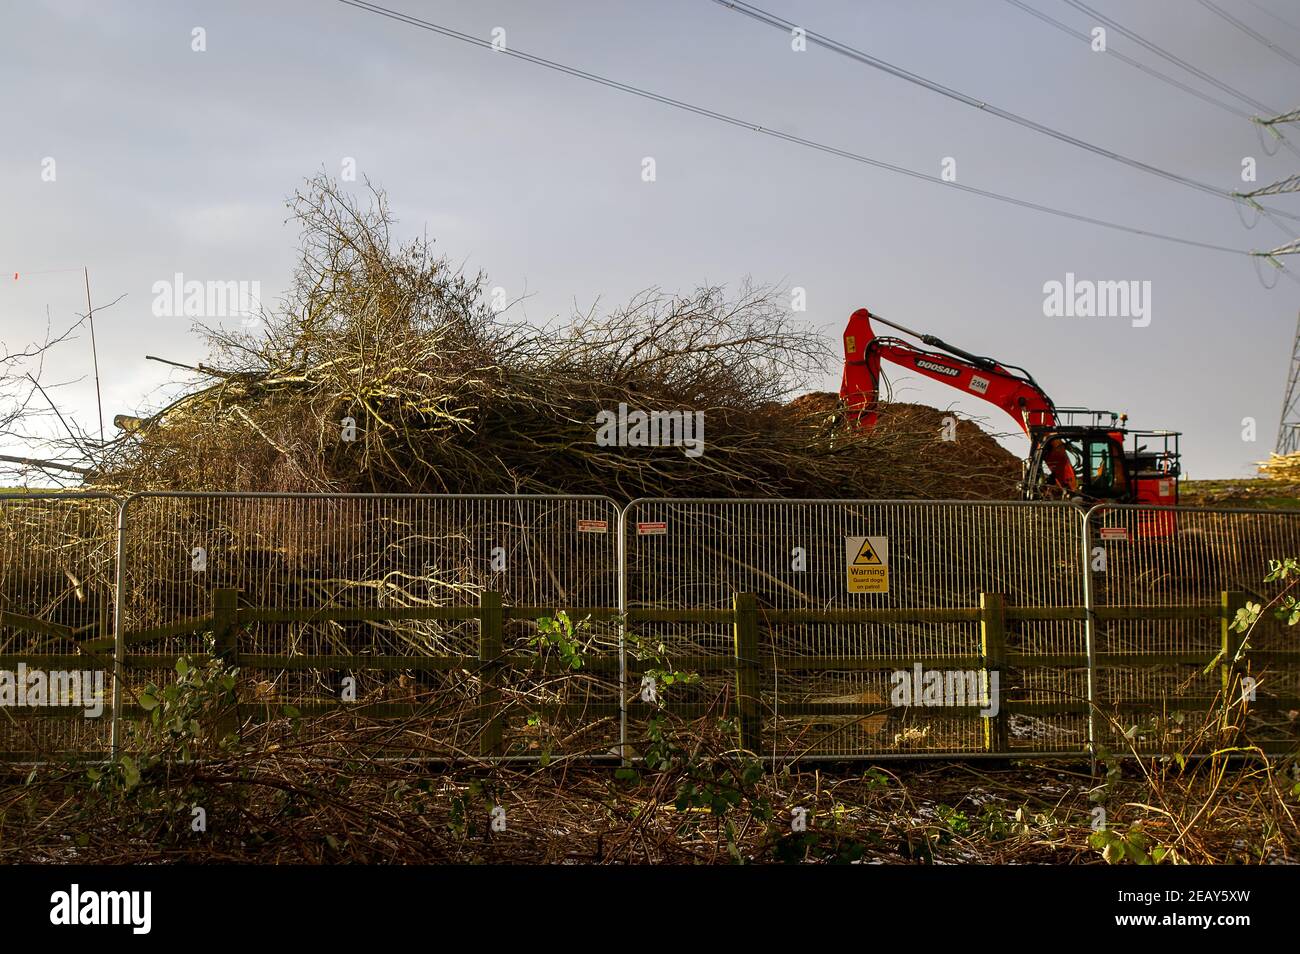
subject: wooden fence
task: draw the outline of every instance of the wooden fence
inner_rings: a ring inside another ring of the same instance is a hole
[[[449,757],[635,756],[649,717],[729,720],[740,745],[773,760],[1064,755],[1184,750],[1200,715],[1232,705],[1262,748],[1294,751],[1300,722],[1300,656],[1293,631],[1266,618],[1244,652],[1229,624],[1245,601],[1266,602],[1266,558],[1300,552],[1300,519],[1284,513],[1185,511],[1153,525],[1142,508],[1097,508],[1086,513],[1065,505],[852,501],[638,501],[621,509],[605,498],[145,494],[120,502],[101,494],[0,500],[0,670],[105,671],[107,718],[93,720],[74,707],[18,705],[0,701],[0,755],[13,760],[104,754],[127,745],[146,681],[165,679],[179,657],[214,651],[240,670],[238,719],[243,726],[292,711],[307,731],[340,715],[387,725],[415,719]],[[887,534],[890,583],[886,592],[852,593],[844,585],[845,539]],[[896,700],[909,672],[975,676],[977,698]],[[538,622],[563,610],[592,638],[576,664],[538,646]],[[643,691],[662,670],[693,673],[697,678]],[[356,701],[342,701],[340,673],[364,683]],[[793,545],[806,552],[807,573],[786,564]],[[487,564],[489,546],[509,559],[508,573]]]
[[[586,702],[538,707],[548,716],[577,721],[670,714],[675,718],[731,717],[737,728],[737,745],[763,755],[769,749],[765,726],[775,714],[764,699],[764,685],[791,673],[909,671],[918,664],[927,669],[1008,673],[1034,667],[1089,668],[1179,666],[1220,670],[1222,695],[1120,699],[1112,707],[1118,713],[1207,711],[1223,705],[1239,688],[1241,675],[1264,667],[1300,665],[1300,650],[1255,651],[1237,659],[1242,637],[1228,626],[1247,597],[1241,592],[1223,592],[1219,605],[1100,607],[1097,617],[1112,620],[1219,620],[1223,639],[1218,653],[1113,653],[1047,654],[1020,652],[1008,646],[1008,627],[1018,621],[1086,619],[1084,607],[1008,607],[1002,594],[982,593],[979,606],[946,609],[778,610],[763,608],[753,594],[736,594],[731,610],[632,610],[625,618],[629,631],[644,623],[726,625],[734,635],[734,652],[675,656],[665,660],[625,658],[609,653],[582,659],[581,670],[627,681],[665,663],[678,672],[730,674],[726,697],[687,702],[666,690],[656,704],[625,708],[617,702]],[[132,650],[181,633],[210,632],[215,653],[242,672],[274,674],[290,670],[459,673],[472,684],[479,756],[511,757],[503,739],[502,674],[537,669],[538,652],[505,650],[507,621],[533,621],[565,611],[573,620],[620,620],[616,611],[600,607],[504,607],[500,592],[482,592],[478,605],[413,608],[281,610],[241,605],[238,591],[220,588],[212,594],[211,615],[122,635],[124,668],[136,672],[171,671],[180,654],[147,654]],[[456,655],[369,655],[271,654],[241,650],[241,632],[256,624],[399,623],[411,621],[478,621],[477,653]],[[968,655],[836,657],[770,655],[765,636],[786,625],[901,624],[911,623],[978,623],[981,651]],[[947,755],[987,756],[1042,755],[1013,746],[1012,717],[1072,713],[1087,717],[1103,706],[1083,699],[1046,702],[1017,702],[1005,681],[996,714],[983,716],[984,700],[944,708],[942,715],[977,720],[983,737],[978,748],[946,747],[891,752],[888,743],[859,755],[872,758]],[[374,720],[419,718],[426,705],[413,702],[346,703],[335,699],[242,701],[237,710],[241,721],[276,717],[289,703],[303,720],[339,712]],[[886,717],[904,722],[924,716],[916,707],[881,702],[781,702],[780,717]],[[0,656],[0,665],[78,669],[89,659],[112,665],[114,637],[101,634],[80,641],[80,653]],[[1300,709],[1300,698],[1272,696],[1251,701],[1250,709],[1269,712]],[[128,721],[145,715],[136,701],[125,699],[116,716]],[[1266,752],[1294,750],[1295,738],[1273,738],[1261,743]],[[48,623],[10,616],[5,623],[49,631]],[[53,708],[21,713],[66,719],[79,713]],[[545,669],[549,677],[565,676],[566,664],[553,660]],[[639,699],[634,688],[624,688],[624,705]],[[628,755],[636,754],[637,731],[632,730]],[[1087,754],[1086,744],[1076,750],[1050,754]],[[795,758],[799,751],[781,751],[777,757]]]

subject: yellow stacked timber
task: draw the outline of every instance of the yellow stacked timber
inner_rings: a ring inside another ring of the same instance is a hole
[[[1258,463],[1260,473],[1268,478],[1289,483],[1300,483],[1300,452],[1294,452],[1285,455],[1271,454],[1269,460]]]

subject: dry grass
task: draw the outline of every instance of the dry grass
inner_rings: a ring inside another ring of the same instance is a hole
[[[184,711],[197,717],[198,732],[147,729],[133,740],[132,770],[52,764],[12,778],[0,793],[0,861],[108,863],[791,863],[1097,863],[1160,858],[1163,863],[1295,863],[1300,844],[1295,815],[1300,788],[1294,761],[1265,760],[1238,733],[1240,713],[1225,709],[1207,718],[1204,731],[1219,742],[1219,754],[1207,757],[1110,760],[1100,776],[1084,765],[1024,763],[846,763],[817,770],[793,765],[765,766],[735,747],[734,726],[722,719],[678,720],[664,713],[633,730],[641,760],[629,768],[592,764],[589,750],[530,764],[487,763],[465,749],[453,766],[444,743],[433,744],[427,718],[363,724],[344,713],[308,724],[289,715],[245,727],[238,741],[217,731],[224,711],[218,695],[199,695],[163,717]],[[1108,852],[1094,825],[1098,805],[1105,807],[1110,837],[1134,848]],[[195,807],[203,808],[206,831],[194,831]],[[533,703],[546,692],[544,680],[526,692]],[[794,823],[806,811],[806,831]]]

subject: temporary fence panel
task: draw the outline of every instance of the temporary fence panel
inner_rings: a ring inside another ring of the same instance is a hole
[[[1243,704],[1245,724],[1255,742],[1294,746],[1300,698],[1300,655],[1295,652],[1297,636],[1266,612],[1237,660],[1240,637],[1227,626],[1247,599],[1265,607],[1284,584],[1264,583],[1271,560],[1300,556],[1300,513],[1106,505],[1093,508],[1088,514],[1089,555],[1097,669],[1097,741],[1109,751],[1201,751],[1239,744],[1241,740],[1219,728],[1205,729],[1221,716],[1223,703]]]
[[[6,759],[21,761],[105,756],[110,747],[113,668],[109,654],[115,599],[117,502],[109,495],[78,493],[7,493],[0,496],[0,751]]]
[[[756,646],[763,754],[781,758],[907,757],[1013,751],[1079,753],[1086,747],[1087,683],[1080,510],[1067,504],[908,502],[817,500],[653,500],[635,501],[624,513],[629,652],[645,654],[661,644],[674,667],[703,670],[700,684],[674,693],[687,711],[705,711],[717,696],[738,692],[743,710],[744,682],[729,679],[745,627],[736,624],[736,598],[756,597]],[[632,695],[630,737],[635,738],[640,720],[656,711],[657,702]]]
[[[806,500],[638,500],[622,510],[604,497],[234,494],[148,493],[119,503],[107,494],[0,494],[0,753],[19,760],[105,755],[114,739],[131,747],[146,684],[171,679],[177,657],[219,651],[240,667],[240,716],[249,731],[268,717],[296,714],[321,746],[345,737],[367,754],[532,758],[614,754],[625,737],[636,747],[652,714],[733,720],[744,743],[773,758],[833,758],[1086,753],[1091,732],[1100,750],[1154,752],[1236,744],[1237,735],[1204,736],[1207,716],[1236,705],[1253,740],[1280,749],[1294,747],[1300,696],[1296,632],[1265,616],[1245,642],[1226,625],[1247,600],[1266,606],[1284,584],[1263,582],[1270,560],[1300,555],[1300,513],[1241,511],[1049,504]],[[629,672],[622,670],[619,610],[627,611]],[[537,621],[562,609],[574,625],[539,629]],[[114,650],[124,648],[125,680],[114,681]],[[662,677],[673,671],[700,674],[690,685]]]
[[[618,739],[618,508],[601,497],[231,494],[153,494],[133,496],[125,505],[123,644],[127,644],[131,689],[137,693],[180,653],[202,654],[215,632],[237,656],[242,714],[302,715],[325,740],[332,725],[355,725],[360,718],[389,720],[378,744],[404,754],[541,756],[582,751],[612,752]],[[561,639],[538,643],[537,617],[551,617],[566,608],[577,628],[587,669],[559,679],[553,670],[567,667]],[[408,731],[396,732],[391,721],[408,717]]]

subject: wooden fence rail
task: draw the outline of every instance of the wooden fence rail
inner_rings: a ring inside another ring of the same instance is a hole
[[[121,635],[127,671],[173,669],[178,655],[131,651],[176,635],[210,632],[215,655],[244,671],[313,670],[463,672],[478,677],[477,720],[480,755],[499,756],[503,751],[502,676],[511,669],[536,667],[537,654],[505,651],[506,620],[537,620],[565,609],[572,619],[620,620],[614,608],[504,606],[500,592],[483,592],[477,606],[341,609],[334,608],[274,609],[240,605],[238,590],[220,588],[212,592],[211,615]],[[623,616],[626,627],[667,622],[731,627],[734,646],[732,653],[674,655],[670,661],[675,670],[735,674],[735,693],[726,712],[736,717],[740,746],[754,752],[764,751],[763,677],[775,673],[901,670],[915,666],[996,672],[1029,667],[1088,667],[1089,653],[1025,653],[1008,648],[1008,622],[1082,620],[1089,614],[1081,607],[1009,607],[1001,593],[982,593],[978,606],[951,608],[902,608],[846,610],[778,610],[761,608],[754,594],[739,593],[729,609],[632,609]],[[251,624],[331,622],[399,622],[405,620],[479,621],[477,653],[453,655],[277,654],[240,651],[240,630]],[[940,622],[977,623],[979,652],[964,655],[774,656],[763,649],[763,634],[790,625],[901,624]],[[1103,652],[1091,654],[1096,669],[1177,666],[1220,667],[1223,695],[1117,700],[1116,709],[1133,711],[1164,707],[1182,710],[1210,709],[1226,698],[1240,670],[1241,636],[1229,627],[1245,597],[1242,593],[1224,592],[1218,605],[1098,607],[1094,616],[1107,620],[1220,620],[1222,637],[1218,652]],[[1000,703],[996,716],[983,717],[984,752],[1029,755],[1010,746],[1009,721],[1012,715],[1087,714],[1092,707],[1086,699],[1051,702]],[[24,654],[0,656],[0,667],[84,668],[88,658],[112,668],[114,637],[96,634],[80,642],[76,654]],[[782,716],[874,716],[905,713],[908,708],[879,703],[805,702],[781,704]],[[627,702],[589,702],[549,707],[578,717],[618,718]],[[361,715],[382,719],[418,715],[420,705],[377,702],[348,708]],[[621,673],[617,652],[585,657],[582,670],[613,675]],[[1251,662],[1300,666],[1300,651],[1250,651]],[[685,717],[719,713],[714,705],[668,700],[667,710]],[[1279,696],[1253,703],[1261,710],[1300,708],[1300,698]],[[78,716],[78,709],[49,708],[17,710],[20,714],[61,718]],[[325,702],[296,706],[304,717],[338,711],[340,703]],[[626,675],[641,674],[658,663],[627,655]],[[44,633],[49,626],[10,615],[3,623]],[[266,705],[244,703],[237,708],[240,718],[266,713]],[[132,700],[120,708],[122,718],[138,717],[143,712]],[[952,708],[971,716],[983,708],[977,703]],[[559,674],[565,668],[557,663],[549,671]]]

